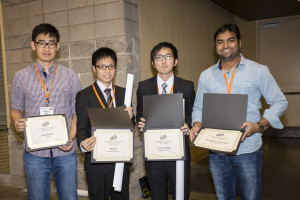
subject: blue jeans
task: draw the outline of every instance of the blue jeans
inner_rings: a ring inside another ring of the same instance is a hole
[[[27,180],[28,200],[45,200],[49,199],[50,189],[51,172],[53,172],[57,192],[60,200],[78,200],[77,189],[77,162],[76,151],[71,155],[55,157],[43,157],[37,156],[27,153],[24,150],[23,159]]]
[[[209,159],[210,171],[212,175],[217,196],[218,200],[236,200],[236,188],[238,188],[239,195],[242,200],[262,200],[262,151],[260,148],[258,151],[252,153],[233,156],[226,156],[217,154],[210,152]]]

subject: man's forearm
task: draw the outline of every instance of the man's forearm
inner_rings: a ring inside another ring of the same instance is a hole
[[[10,113],[11,115],[11,117],[14,123],[18,120],[22,118],[23,116],[23,111],[22,111],[15,109],[11,109]]]
[[[70,131],[70,140],[72,141],[76,136],[77,128],[76,130],[77,117],[78,116],[74,115],[73,114],[72,119]]]

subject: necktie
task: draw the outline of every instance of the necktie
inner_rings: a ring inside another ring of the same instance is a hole
[[[111,93],[111,89],[110,88],[106,88],[104,91],[107,96],[107,101],[108,109],[110,107],[112,99]],[[113,108],[113,105],[112,106]]]
[[[163,89],[162,94],[167,94],[166,87],[169,86],[165,83],[163,83],[162,86]]]

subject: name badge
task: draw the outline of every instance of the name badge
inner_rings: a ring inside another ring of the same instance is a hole
[[[40,107],[40,115],[53,115],[54,113],[54,107]]]

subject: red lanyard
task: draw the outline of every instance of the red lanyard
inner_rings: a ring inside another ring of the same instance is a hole
[[[55,77],[57,69],[58,64],[57,66],[56,64],[56,67],[52,82],[48,93],[47,92],[44,84],[42,80],[39,72],[36,65],[35,64],[35,68],[38,76],[43,87],[46,97],[46,104],[47,106],[49,102],[49,98],[51,90]]]
[[[170,89],[170,93],[171,95],[173,91],[173,87],[174,85],[173,83],[171,90]],[[157,84],[157,89],[159,95],[160,93],[159,92],[159,88]]]
[[[228,81],[226,75],[225,70],[221,62],[223,73],[225,80],[227,88],[228,94],[230,94],[231,90],[231,88],[233,80],[235,73],[235,71],[237,67],[238,66],[241,59],[241,58],[240,56],[238,63],[234,69],[233,72],[230,83],[230,85],[228,85]]]
[[[94,82],[93,85],[92,84],[95,93],[99,101],[103,108],[105,108],[105,107],[99,96],[97,91],[94,85]],[[111,106],[110,104],[109,108],[112,108],[112,105],[115,94],[115,86],[113,86],[114,90],[113,92],[113,96],[111,102]]]

